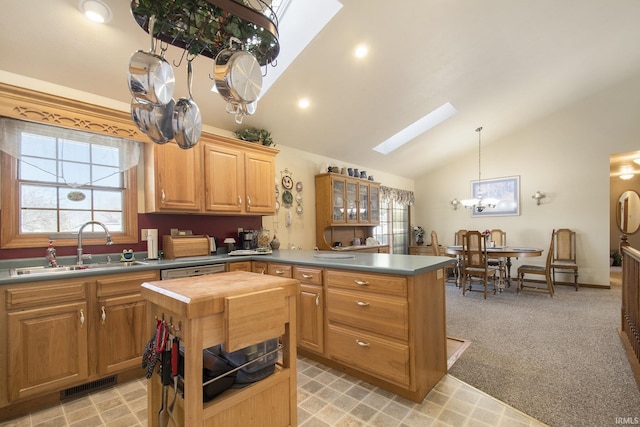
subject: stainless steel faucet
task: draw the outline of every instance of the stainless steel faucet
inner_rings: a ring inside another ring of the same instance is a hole
[[[112,245],[113,243],[112,239],[108,230],[106,226],[102,223],[98,221],[88,221],[81,226],[78,232],[77,256],[77,265],[83,265],[82,255],[83,257],[82,239],[82,235],[84,228],[88,225],[93,224],[101,226],[104,230],[106,235],[106,245]]]

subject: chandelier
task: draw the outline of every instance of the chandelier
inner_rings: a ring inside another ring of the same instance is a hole
[[[499,201],[498,199],[492,198],[483,198],[482,190],[481,171],[481,135],[482,127],[478,127],[475,131],[478,132],[478,183],[476,197],[459,201],[465,208],[472,209],[479,213],[483,212],[487,208],[495,208]],[[457,204],[453,207],[456,208]]]

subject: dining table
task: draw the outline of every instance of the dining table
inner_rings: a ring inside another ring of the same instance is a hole
[[[487,247],[487,257],[495,259],[505,259],[506,273],[505,281],[508,287],[510,284],[511,275],[510,270],[512,265],[511,258],[530,257],[542,256],[543,249],[531,247],[517,246],[494,246],[492,247]],[[445,253],[449,255],[457,256],[460,261],[463,254],[463,246],[461,245],[446,246]],[[458,282],[462,276],[458,273]],[[458,270],[460,267],[460,263],[459,261]]]

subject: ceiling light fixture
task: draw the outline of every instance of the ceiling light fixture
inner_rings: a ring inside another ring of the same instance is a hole
[[[307,98],[302,98],[298,100],[298,107],[302,109],[307,109],[310,105],[310,100]]]
[[[368,53],[368,46],[364,44],[358,44],[354,50],[354,55],[355,57],[360,59],[366,57]]]
[[[454,115],[459,111],[448,102],[447,102],[412,124],[402,130],[380,144],[373,148],[373,150],[385,155],[390,153],[421,134],[426,132],[440,123]]]
[[[634,177],[634,171],[632,166],[628,165],[625,165],[620,168],[620,171],[619,178],[623,180],[628,180]]]
[[[82,13],[90,20],[97,23],[106,23],[110,21],[112,17],[112,14],[110,9],[105,3],[100,0],[80,0],[79,4],[79,8]]]
[[[454,210],[457,210],[459,205],[461,204],[459,200],[456,198],[454,198],[450,203],[453,207]]]
[[[483,212],[487,208],[495,208],[499,201],[499,200],[491,198],[483,199],[482,194],[481,171],[481,135],[482,127],[478,127],[475,131],[478,132],[478,184],[477,197],[470,199],[465,199],[460,202],[465,208],[474,209],[479,213]]]

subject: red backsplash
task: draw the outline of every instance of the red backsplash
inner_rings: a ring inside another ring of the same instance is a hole
[[[238,228],[248,229],[252,230],[261,228],[262,224],[261,217],[249,216],[218,216],[196,215],[150,214],[138,214],[138,229],[158,229],[159,243],[159,249],[162,250],[162,240],[161,236],[170,234],[171,228],[177,228],[181,230],[192,230],[193,234],[204,234],[217,238],[220,244],[227,237],[237,238],[237,232]],[[113,246],[101,245],[85,245],[85,252],[99,254],[120,252],[124,249],[132,249],[136,251],[147,251],[146,241],[140,241],[136,244],[117,245],[117,238],[115,242]],[[46,245],[36,248],[6,249],[0,249],[0,259],[29,258],[44,256]],[[76,246],[56,246],[57,256],[71,256],[76,254]],[[138,239],[140,236],[140,231],[138,231]]]

